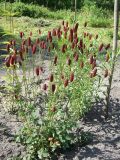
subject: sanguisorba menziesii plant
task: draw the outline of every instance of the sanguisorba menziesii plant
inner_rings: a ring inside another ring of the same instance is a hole
[[[10,76],[12,75],[11,84],[13,90],[12,94],[18,106],[18,112],[24,125],[19,134],[17,140],[26,145],[27,151],[26,157],[29,159],[42,159],[49,158],[62,149],[70,148],[68,147],[80,139],[75,135],[75,130],[77,127],[77,123],[84,114],[89,111],[96,97],[103,80],[109,76],[110,72],[110,44],[106,45],[100,42],[99,41],[99,35],[93,35],[85,31],[79,34],[78,30],[79,24],[77,23],[72,27],[70,27],[68,22],[63,21],[61,26],[50,31],[48,31],[48,35],[46,36],[46,40],[42,40],[41,31],[38,32],[38,37],[34,43],[32,39],[32,32],[30,32],[30,37],[26,38],[23,32],[20,32],[21,44],[19,47],[15,45],[14,41],[11,41],[7,48],[9,55],[6,59],[5,64],[7,70]],[[49,68],[49,72],[44,69],[43,60],[45,56],[49,56],[51,60]],[[86,31],[87,22],[84,26]],[[43,76],[48,72],[46,77]],[[18,83],[20,88],[18,90]],[[38,101],[40,97],[40,101]]]

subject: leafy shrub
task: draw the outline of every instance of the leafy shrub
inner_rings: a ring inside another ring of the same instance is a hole
[[[99,17],[101,18],[95,17],[94,17],[90,19],[90,26],[92,27],[96,27],[100,28],[101,27],[105,28],[109,28],[111,24],[110,20],[106,18],[103,18]]]
[[[103,27],[107,28],[105,27],[110,27],[111,23],[110,11],[104,10],[102,8],[98,8],[95,4],[92,6],[84,6],[82,10],[82,14],[86,16],[88,21],[89,21],[90,26],[93,27]]]
[[[41,7],[37,5],[20,3],[13,3],[12,8],[14,13],[15,12],[19,12],[20,14],[20,16],[27,16],[37,18],[44,17],[56,19],[61,19],[67,15],[65,14],[70,14],[69,10],[68,12],[63,10],[64,11],[56,11],[56,14],[48,9],[44,7]]]
[[[20,118],[23,123],[23,127],[16,140],[26,145],[27,150],[26,157],[28,159],[45,159],[47,158],[52,159],[53,155],[57,156],[61,149],[65,149],[78,142],[83,144],[86,143],[87,135],[83,136],[80,131],[77,135],[78,123],[79,119],[83,117],[91,108],[91,107],[98,95],[98,92],[104,78],[108,77],[110,68],[109,62],[111,57],[110,52],[110,43],[107,46],[102,43],[99,44],[99,36],[84,32],[78,35],[78,23],[71,28],[68,23],[63,21],[61,26],[56,29],[55,27],[52,31],[48,31],[48,34],[44,40],[40,40],[41,33],[40,29],[36,42],[32,42],[32,32],[30,32],[30,36],[26,39],[23,32],[20,32],[21,42],[20,47],[16,47],[15,41],[13,39],[7,46],[7,50],[10,55],[6,58],[5,65],[7,73],[7,86],[11,99]],[[49,55],[51,62],[48,67],[49,69],[49,74],[46,70],[43,65],[42,59]],[[43,81],[44,74],[48,75]],[[85,22],[85,27],[88,25]],[[21,77],[19,74],[21,72]]]

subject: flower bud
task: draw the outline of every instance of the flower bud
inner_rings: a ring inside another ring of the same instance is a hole
[[[70,82],[73,82],[74,78],[74,75],[73,71],[70,75]]]
[[[104,74],[104,78],[106,78],[108,75],[108,69],[106,69]]]
[[[94,60],[93,55],[91,55],[90,58],[90,64],[92,64]]]
[[[53,82],[54,78],[53,74],[51,74],[49,78],[50,82]]]
[[[108,44],[105,48],[107,51],[110,47],[110,44]]]
[[[84,25],[84,27],[87,27],[87,22],[85,22]]]
[[[46,91],[48,87],[47,84],[44,84],[43,86],[43,90],[45,90]]]
[[[110,58],[109,54],[107,52],[106,56],[105,61],[108,62]]]
[[[22,32],[20,32],[20,38],[22,39],[24,35],[24,33]]]
[[[70,67],[71,63],[71,59],[69,58],[67,58],[67,63]]]
[[[40,72],[40,68],[38,67],[37,66],[35,71],[37,76],[39,76]]]
[[[54,93],[56,89],[56,85],[54,84],[52,84],[52,92]]]
[[[59,57],[55,56],[54,61],[54,65],[56,65],[58,60],[58,58]]]
[[[84,62],[82,60],[80,63],[80,68],[83,68],[84,66]]]
[[[67,78],[64,82],[64,87],[67,87],[69,82]]]
[[[36,52],[36,45],[33,45],[32,49],[32,53],[35,54]]]
[[[99,46],[99,52],[101,52],[104,46],[103,43]]]

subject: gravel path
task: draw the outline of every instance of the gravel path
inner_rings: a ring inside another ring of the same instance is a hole
[[[93,136],[93,141],[88,145],[84,147],[80,148],[75,148],[68,152],[63,156],[65,158],[59,158],[62,160],[62,159],[67,160],[120,160],[120,62],[120,57],[119,60],[117,64],[116,65],[113,82],[111,94],[110,110],[109,113],[110,113],[109,118],[106,122],[103,117],[102,104],[100,103],[91,110],[87,115],[84,120],[80,124],[84,131],[89,131]],[[5,112],[1,104],[1,98],[0,100],[0,160],[6,160],[14,156],[18,156],[24,153],[24,147],[19,144],[16,144],[14,141],[15,134],[22,125],[17,119],[16,115],[11,115]]]

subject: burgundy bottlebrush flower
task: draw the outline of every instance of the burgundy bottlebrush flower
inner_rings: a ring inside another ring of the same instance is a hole
[[[29,37],[27,41],[28,41],[28,46],[31,46],[31,38]]]
[[[39,44],[40,43],[40,39],[38,37],[36,40],[36,44]]]
[[[22,32],[20,32],[20,38],[22,39],[24,35],[24,33]]]
[[[75,47],[75,43],[73,42],[71,46],[72,49],[76,48]]]
[[[60,32],[56,35],[58,35],[58,39],[62,38],[61,37],[61,32]]]
[[[40,68],[38,67],[36,67],[35,71],[37,76],[41,75],[40,74]]]
[[[64,52],[65,54],[66,48],[65,50],[65,45],[63,45],[61,50],[63,54]]]
[[[87,37],[91,34],[87,32],[87,36],[86,34]]]
[[[64,38],[67,39],[67,32],[65,30],[64,34]]]
[[[56,113],[56,109],[57,110],[55,106],[51,106],[53,107],[49,110],[52,110],[50,111],[54,113],[55,111]],[[53,139],[53,138],[52,137],[52,139]]]
[[[52,35],[49,39],[50,44],[52,41]]]
[[[94,60],[94,59],[93,55],[90,55],[90,58],[89,63],[92,64]]]
[[[61,79],[63,80],[65,78],[63,72],[61,75]]]
[[[66,27],[68,27],[68,20],[66,23]]]
[[[78,38],[78,37],[77,33],[74,33],[74,39]]]
[[[57,34],[55,29],[53,29],[52,32],[52,36],[56,36]]]
[[[6,62],[5,63],[7,67],[11,67],[10,66],[11,54],[6,60]]]
[[[73,71],[70,75],[70,82],[73,82],[74,78],[74,75]]]
[[[44,72],[43,67],[40,67],[40,73],[43,73]]]
[[[9,45],[8,43],[6,48],[8,53],[10,50],[10,44]]]
[[[84,38],[86,38],[87,34],[88,33],[84,32]]]
[[[74,52],[73,57],[74,59],[77,54],[77,52]]]
[[[85,22],[84,25],[84,27],[87,27],[87,22]]]
[[[53,82],[54,78],[53,74],[52,73],[49,77],[50,82]]]
[[[69,58],[67,58],[67,62],[66,62],[70,67],[71,63],[71,59]]]
[[[84,62],[82,60],[80,63],[80,68],[83,68],[84,66]]]
[[[58,57],[56,55],[54,58],[54,65],[56,65],[58,60]]]
[[[83,40],[81,39],[78,46],[79,49],[83,48]]]
[[[107,50],[110,48],[110,43],[104,48]]]
[[[74,29],[74,33],[76,33],[78,29],[79,24],[77,23],[76,22]]]
[[[105,59],[106,62],[108,62],[110,58],[109,54],[107,52]]]
[[[69,82],[69,80],[67,79],[65,80],[64,81],[64,87],[67,87]]]
[[[25,45],[26,44],[26,40],[23,40],[22,43],[22,45]]]
[[[48,87],[47,84],[43,84],[43,90],[45,90],[46,91]]]
[[[79,58],[79,55],[77,53],[74,58],[75,61],[77,62]]]
[[[93,44],[91,42],[90,47],[93,47]]]
[[[51,44],[52,49],[56,48],[55,47],[54,43],[51,43]]]
[[[12,40],[9,41],[11,42],[9,42],[11,46],[13,45]]]
[[[73,42],[73,29],[70,29],[69,41],[72,42]]]
[[[78,40],[78,38],[75,38],[74,41],[74,42],[77,46]]]
[[[95,77],[97,73],[97,69],[96,67],[93,71],[93,77]]]
[[[96,34],[95,38],[98,39],[98,34]]]
[[[40,36],[41,33],[41,30],[39,28],[38,32]]]
[[[48,39],[50,39],[52,35],[50,30],[49,32],[48,30],[48,36],[47,34]]]
[[[56,89],[56,85],[54,84],[53,83],[51,87],[52,89],[53,94],[54,93]]]
[[[24,61],[23,54],[22,50],[19,51],[19,52],[21,60]]]
[[[32,30],[30,33],[30,36],[32,36]]]
[[[94,69],[96,66],[96,60],[94,58],[92,65],[92,69]]]
[[[35,54],[36,53],[36,49],[37,49],[36,45],[33,45],[32,50],[32,54]]]
[[[15,53],[14,55],[12,55],[10,60],[10,64],[13,65],[15,64],[16,57]]]
[[[89,35],[89,40],[93,39],[92,38],[92,34]]]
[[[14,39],[12,42],[13,47],[14,46],[16,45],[16,41]]]
[[[108,73],[108,69],[106,69],[104,74],[104,78],[106,78],[107,77],[109,72]]]
[[[102,44],[100,44],[99,48],[99,52],[101,52],[104,46],[103,42]]]
[[[47,46],[45,42],[44,45],[44,49],[47,49]]]

